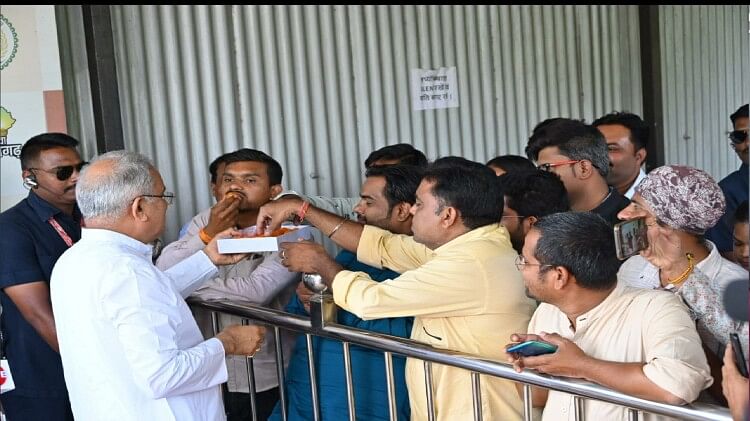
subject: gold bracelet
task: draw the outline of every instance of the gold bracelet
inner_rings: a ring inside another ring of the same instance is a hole
[[[672,280],[667,279],[667,282],[673,286],[677,286],[684,282],[692,272],[695,266],[694,261],[693,255],[690,253],[686,253],[686,257],[688,261],[688,266],[686,270],[676,278]]]
[[[330,238],[339,230],[342,225],[346,222],[347,218],[344,218],[336,225],[328,235],[328,238]]]

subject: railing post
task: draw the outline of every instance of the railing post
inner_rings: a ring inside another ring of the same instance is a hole
[[[482,421],[482,410],[481,389],[479,373],[475,372],[471,372],[472,384],[472,390],[474,409],[474,419],[477,421]]]
[[[631,421],[638,421],[639,417],[639,413],[638,410],[631,408],[627,408],[628,416],[628,420]]]
[[[433,386],[431,364],[429,361],[424,361],[425,385],[428,417],[428,421],[435,421],[435,417],[433,395]]]
[[[346,383],[347,389],[347,397],[349,413],[349,421],[356,421],[356,415],[355,398],[354,394],[352,373],[351,366],[351,360],[349,342],[342,342],[345,368]]]
[[[246,356],[246,364],[248,384],[249,391],[251,412],[253,421],[257,421],[257,409],[256,392],[256,388],[254,374],[254,365],[252,356]],[[246,326],[250,323],[248,319],[242,318],[242,325]]]
[[[533,421],[533,403],[532,386],[528,384],[524,383],[523,386],[523,393],[524,415],[524,421]]]
[[[313,411],[314,421],[320,421],[319,402],[314,357],[312,338],[312,334],[306,334],[306,339],[308,355],[308,359],[310,380],[311,394],[313,406]]]
[[[573,396],[574,412],[575,417],[573,418],[577,421],[585,421],[584,400],[581,396]]]
[[[392,421],[397,421],[397,411],[395,395],[395,387],[393,367],[392,352],[384,352],[385,363],[386,373],[386,378],[388,399],[390,419]]]
[[[282,421],[287,421],[286,393],[285,387],[284,361],[283,356],[283,349],[280,328],[276,326],[274,328],[274,335],[276,351],[276,355],[277,377],[279,386],[279,393],[281,409]]]

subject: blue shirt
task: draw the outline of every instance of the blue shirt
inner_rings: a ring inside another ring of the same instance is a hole
[[[726,210],[724,215],[716,225],[707,231],[705,236],[715,244],[720,252],[731,252],[733,249],[733,232],[734,214],[738,206],[743,202],[748,200],[749,181],[748,178],[748,164],[743,163],[738,170],[730,174],[719,182],[719,184],[725,196],[726,202]]]
[[[0,215],[0,290],[0,302],[2,313],[0,325],[5,339],[5,351],[15,384],[15,390],[8,393],[20,396],[67,398],[60,355],[50,347],[47,343],[26,320],[5,292],[6,287],[28,283],[43,281],[49,285],[52,270],[58,258],[69,248],[62,237],[48,221],[53,216],[74,243],[81,237],[80,213],[76,207],[72,218],[30,191],[28,197]]]
[[[387,387],[383,353],[351,344],[351,363],[357,420],[389,420]],[[313,345],[321,416],[321,420],[342,420],[348,418],[348,407],[342,345],[340,341],[313,336]],[[304,335],[299,335],[289,365],[286,381],[289,420],[313,420],[306,340]],[[339,309],[337,315],[338,324],[406,338],[410,337],[413,321],[412,317],[387,318],[366,321],[343,309]],[[398,420],[410,420],[410,411],[405,379],[405,358],[393,355],[395,393]],[[397,278],[399,274],[387,269],[378,269],[364,264],[356,260],[356,254],[343,250],[335,260],[348,270],[366,272],[376,281]],[[288,312],[308,315],[296,294],[287,307]],[[269,420],[280,420],[280,408],[278,403]]]

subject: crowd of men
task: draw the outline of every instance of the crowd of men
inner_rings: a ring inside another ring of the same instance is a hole
[[[167,209],[178,193],[169,192],[157,168],[147,157],[128,151],[111,151],[84,162],[77,149],[77,140],[61,133],[45,133],[27,140],[19,157],[28,197],[0,215],[0,350],[6,358],[16,387],[0,395],[7,420],[136,419],[189,420],[281,419],[280,388],[285,388],[288,420],[313,420],[307,340],[287,332],[277,336],[228,314],[219,316],[220,333],[214,334],[210,314],[190,310],[184,298],[246,301],[307,316],[312,293],[300,281],[300,273],[320,273],[338,307],[338,323],[512,364],[515,368],[590,381],[636,397],[678,405],[700,400],[729,406],[734,419],[745,419],[749,384],[735,363],[734,352],[748,354],[747,307],[741,316],[732,315],[722,298],[736,281],[747,302],[750,228],[748,221],[748,104],[731,115],[730,143],[743,164],[719,183],[701,169],[672,164],[644,172],[649,127],[638,115],[616,111],[590,123],[566,118],[547,119],[534,128],[525,150],[528,157],[502,155],[484,164],[453,156],[429,160],[409,144],[388,145],[368,155],[359,197],[335,198],[312,196],[283,189],[283,167],[266,152],[245,148],[218,156],[209,166],[214,205],[200,212],[182,228],[179,239],[156,251],[153,247],[164,230]],[[312,342],[321,419],[346,419],[349,413],[342,343],[317,337]],[[389,420],[388,388],[382,354],[353,345],[350,354],[358,420]],[[271,232],[289,220],[311,224],[343,250],[335,257],[311,239],[283,244],[279,252],[219,254],[216,241],[241,235],[240,230],[255,226],[258,232]],[[432,369],[434,411],[438,420],[466,419],[473,415],[472,379],[469,371],[435,364]],[[396,418],[428,420],[424,365],[419,360],[393,358]],[[483,419],[522,419],[523,390],[511,380],[482,376],[479,390]],[[648,246],[622,263],[616,256],[614,225],[639,218],[645,221]],[[566,419],[576,413],[570,394],[533,387],[531,400],[545,420]],[[587,419],[627,419],[626,408],[586,399],[584,409]],[[557,348],[547,355],[525,355],[505,349],[528,340],[543,341]],[[286,368],[285,384],[278,384],[276,364],[278,346]],[[253,356],[254,396],[248,383],[247,356]],[[742,349],[732,348],[729,334],[737,333]]]

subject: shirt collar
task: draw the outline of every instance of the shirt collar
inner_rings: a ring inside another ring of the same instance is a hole
[[[637,177],[634,182],[624,195],[626,198],[631,199],[635,192],[635,189],[646,176],[645,171],[641,168]]]
[[[576,332],[580,331],[584,326],[589,324],[600,317],[602,315],[611,312],[611,304],[617,300],[625,291],[625,286],[618,282],[615,287],[605,299],[596,306],[585,313],[578,316],[576,320]]]
[[[507,242],[510,247],[510,238],[507,229],[499,223],[494,223],[477,228],[467,232],[459,236],[437,248],[433,251],[436,253],[455,247],[459,247],[464,244],[484,237],[491,237],[495,239],[500,236],[502,241]]]
[[[27,200],[32,209],[42,221],[46,222],[51,218],[63,213],[62,211],[37,195],[34,191],[30,191]],[[74,207],[73,218],[76,222],[81,220],[81,214],[77,204]]]
[[[708,240],[704,240],[709,252],[708,256],[700,262],[696,264],[696,268],[706,275],[709,280],[717,279],[722,262],[722,257],[714,243]]]
[[[116,244],[133,250],[135,254],[140,255],[145,258],[151,260],[153,246],[142,242],[124,234],[106,229],[82,228],[81,239],[83,241],[92,242],[103,242]]]

